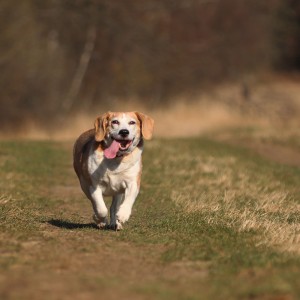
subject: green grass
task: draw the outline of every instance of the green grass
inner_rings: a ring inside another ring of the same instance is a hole
[[[192,139],[156,140],[147,144],[143,158],[144,167],[141,191],[134,208],[132,216],[122,232],[98,231],[91,222],[91,206],[82,194],[71,164],[72,145],[52,142],[7,141],[0,143],[0,174],[1,232],[0,236],[1,256],[1,299],[70,299],[96,299],[101,295],[108,298],[143,299],[296,299],[300,297],[300,203],[300,168],[274,163],[263,159],[251,151],[202,138]]]

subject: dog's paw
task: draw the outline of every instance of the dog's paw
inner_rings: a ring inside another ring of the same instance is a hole
[[[119,210],[116,215],[117,219],[117,222],[121,223],[125,223],[129,218],[131,214],[131,208],[126,206],[122,206],[122,204]]]
[[[96,224],[99,229],[106,229],[108,224],[107,219],[107,217],[105,217],[101,218],[97,216],[94,213],[93,217],[93,221],[94,220]]]
[[[119,231],[123,229],[123,227],[121,223],[117,220],[116,223],[112,224],[111,223],[109,227],[111,230],[118,231]]]

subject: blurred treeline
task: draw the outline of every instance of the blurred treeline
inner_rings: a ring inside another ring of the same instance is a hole
[[[131,0],[1,0],[0,5],[0,42],[0,62],[1,66],[0,81],[0,125],[3,130],[7,126],[22,126],[24,120],[34,119],[48,124],[65,117],[69,113],[80,110],[87,111],[112,103],[118,99],[125,101],[132,98],[141,99],[151,107],[171,100],[174,95],[195,93],[208,84],[214,84],[230,80],[236,80],[247,74],[251,74],[265,70],[279,70],[292,71],[300,68],[300,0],[294,0]]]

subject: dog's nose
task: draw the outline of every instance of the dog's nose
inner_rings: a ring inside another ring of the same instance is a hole
[[[122,135],[120,136],[125,137],[129,135],[129,131],[127,129],[123,129],[119,131],[119,135]]]

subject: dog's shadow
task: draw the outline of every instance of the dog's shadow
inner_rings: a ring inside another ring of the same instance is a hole
[[[98,229],[98,227],[93,223],[79,223],[71,222],[59,219],[52,219],[47,221],[47,223],[51,225],[56,227],[70,230],[83,229]]]

